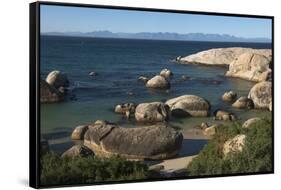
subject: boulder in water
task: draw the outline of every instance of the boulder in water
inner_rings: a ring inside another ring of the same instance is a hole
[[[66,74],[63,73],[59,71],[55,70],[55,71],[50,72],[47,77],[46,80],[47,83],[52,86],[58,89],[60,87],[67,87],[69,86],[69,82],[67,77]]]
[[[155,76],[149,80],[147,81],[146,86],[146,87],[151,88],[162,89],[166,89],[170,88],[170,82],[163,77],[164,76],[157,75]]]
[[[189,116],[200,117],[205,117],[209,115],[211,106],[210,105],[208,101],[198,96],[192,95],[183,95],[166,101],[166,103],[170,108],[172,115],[178,117],[185,117]]]
[[[135,112],[135,117],[137,121],[142,122],[158,122],[167,121],[170,117],[170,113],[169,106],[161,102],[152,102],[150,103],[142,103],[137,106]]]

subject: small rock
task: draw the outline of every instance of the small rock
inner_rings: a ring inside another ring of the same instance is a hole
[[[235,101],[232,105],[232,107],[238,108],[241,109],[245,108],[249,109],[253,109],[254,108],[254,104],[252,100],[244,96],[241,97]]]
[[[171,71],[165,68],[166,69],[164,69],[160,72],[160,76],[164,77],[165,78],[170,78],[173,74]]]
[[[222,97],[222,100],[228,102],[234,102],[236,100],[237,96],[237,94],[235,92],[231,91],[227,92],[225,92]]]
[[[240,134],[238,135],[233,138],[226,141],[223,146],[223,152],[224,156],[226,156],[230,153],[232,153],[241,152],[243,149],[243,147],[245,143],[246,135],[242,134]]]
[[[204,122],[202,124],[201,122],[200,128],[204,130],[209,127],[208,123]]]
[[[131,117],[130,116],[130,114],[134,114],[135,113],[136,105],[133,103],[124,103],[126,104],[122,104],[116,105],[115,110],[116,113],[118,113],[126,115],[127,118]]]
[[[183,75],[182,74],[181,79],[185,81],[186,80],[190,79],[191,78],[185,75]]]
[[[229,121],[233,121],[237,119],[235,115],[232,113],[225,111],[221,110],[217,110],[214,114],[215,114],[215,119],[218,120]]]
[[[66,75],[63,73],[59,71],[55,70],[55,71],[50,72],[47,77],[46,80],[47,83],[52,86],[58,89],[60,87],[67,87],[69,86],[69,82]]]
[[[89,76],[96,76],[98,74],[94,71],[90,71],[92,72],[89,72]]]
[[[210,137],[215,135],[218,127],[220,126],[215,124],[209,127],[204,129],[203,134],[207,136],[211,136]]]
[[[61,157],[65,157],[72,158],[72,159],[76,157],[83,157],[90,156],[94,155],[93,151],[87,147],[83,145],[75,145],[69,149],[65,152],[63,153]]]
[[[242,126],[242,128],[248,128],[255,123],[256,123],[262,120],[262,119],[258,117],[253,117],[255,118],[251,118],[244,122]]]

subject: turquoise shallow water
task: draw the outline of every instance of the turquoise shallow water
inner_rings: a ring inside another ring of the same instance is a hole
[[[208,100],[212,106],[212,110],[219,108],[231,111],[237,114],[242,121],[250,117],[257,116],[271,116],[270,112],[255,110],[240,110],[234,109],[228,104],[221,101],[220,97],[225,91],[232,90],[236,91],[239,96],[247,95],[250,89],[255,83],[239,79],[223,77],[227,69],[225,67],[194,65],[180,65],[172,60],[179,55],[188,55],[200,51],[212,48],[225,47],[237,47],[270,48],[271,44],[243,43],[196,42],[166,41],[131,40],[119,39],[106,39],[41,36],[41,77],[45,78],[50,71],[55,70],[60,70],[66,73],[70,81],[70,96],[75,96],[75,100],[68,98],[65,102],[54,104],[41,104],[41,130],[42,136],[55,144],[62,143],[55,149],[62,151],[70,142],[70,135],[73,129],[78,125],[90,123],[98,119],[102,119],[118,123],[123,126],[128,127],[133,127],[134,121],[128,122],[120,115],[114,113],[113,111],[116,104],[131,102],[140,103],[154,101],[161,101],[185,94],[191,94],[198,95]],[[151,77],[160,72],[164,68],[168,68],[175,74],[171,81],[171,89],[168,91],[159,91],[147,89],[142,83],[136,80],[141,75],[145,75]],[[171,123],[185,129],[189,128],[204,121],[208,121],[213,122],[212,117],[207,118],[194,118],[176,119],[172,118]],[[181,81],[180,79],[183,74],[189,76],[191,80]],[[91,71],[95,71],[99,74],[94,77],[87,75]],[[128,92],[134,92],[132,96],[128,95]]]

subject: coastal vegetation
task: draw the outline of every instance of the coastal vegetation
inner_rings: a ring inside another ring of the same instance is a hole
[[[254,123],[246,128],[239,124],[225,125],[218,127],[216,132],[214,136],[193,161],[187,166],[188,176],[211,175],[236,174],[239,173],[266,172],[271,172],[272,170],[272,119],[263,119]],[[224,153],[224,146],[227,141],[228,140],[240,134],[246,135],[245,141],[243,146],[242,151],[234,151],[227,154]]]
[[[101,158],[96,156],[78,157],[71,158],[67,157],[62,157],[58,154],[49,152],[41,156],[41,172],[40,179],[41,185],[57,185],[66,184],[64,185],[73,184],[84,184],[95,183],[105,181],[111,181],[134,180],[145,179],[150,177],[151,173],[146,165],[138,161],[129,161],[121,157],[115,156],[108,158]]]

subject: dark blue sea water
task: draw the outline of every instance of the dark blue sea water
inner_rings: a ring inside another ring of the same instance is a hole
[[[65,141],[70,141],[69,136],[71,132],[77,125],[90,123],[98,119],[103,119],[119,123],[125,126],[130,127],[134,126],[129,122],[125,121],[121,116],[113,112],[115,105],[120,103],[133,102],[137,103],[163,100],[185,94],[191,94],[198,95],[205,98],[210,101],[213,110],[221,108],[235,112],[242,119],[255,115],[264,114],[263,112],[253,110],[249,111],[244,111],[232,109],[231,106],[224,103],[220,100],[221,95],[228,90],[233,90],[238,92],[239,96],[248,94],[249,90],[255,83],[244,80],[224,77],[227,68],[225,67],[194,65],[182,65],[172,61],[178,56],[183,55],[187,55],[211,48],[234,47],[271,48],[271,44],[259,43],[238,43],[204,42],[172,41],[119,39],[85,38],[73,37],[41,36],[41,50],[40,54],[41,72],[41,77],[45,78],[50,71],[55,70],[59,70],[67,74],[70,81],[70,96],[75,96],[76,100],[69,99],[62,103],[52,104],[43,104],[41,107],[41,130],[45,137],[54,141],[54,143],[63,137]],[[168,68],[175,74],[171,82],[171,89],[168,91],[158,91],[147,89],[142,83],[137,80],[140,75],[145,75],[151,77],[160,72],[164,68]],[[187,119],[172,120],[172,122],[183,128],[187,128],[203,121],[210,120],[212,118],[185,118]],[[183,81],[180,79],[183,74],[191,77],[191,80]],[[97,72],[97,76],[92,77],[87,74],[92,71]],[[134,95],[128,95],[130,91]]]

